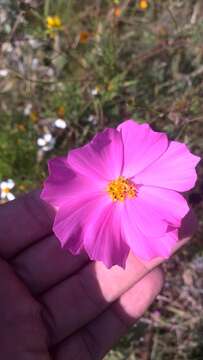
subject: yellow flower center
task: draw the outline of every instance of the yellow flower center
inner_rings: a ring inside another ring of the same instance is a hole
[[[137,190],[135,184],[129,179],[124,178],[126,177],[121,176],[114,180],[110,181],[107,188],[107,191],[109,195],[112,199],[114,201],[120,201],[122,202],[127,198],[131,199],[136,197],[137,193]]]
[[[5,194],[8,194],[10,191],[11,190],[7,187],[3,187],[2,189]]]

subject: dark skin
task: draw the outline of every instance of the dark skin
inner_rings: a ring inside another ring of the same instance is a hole
[[[160,291],[163,285],[163,272],[157,267],[164,259],[156,259],[150,262],[143,263],[130,253],[125,270],[115,266],[109,270],[100,262],[90,262],[85,254],[75,257],[60,248],[59,242],[51,232],[54,214],[53,210],[39,198],[39,192],[37,191],[0,207],[0,345],[1,359],[6,360],[68,360],[98,360],[103,358],[105,354],[140,316],[145,312]],[[178,244],[179,248],[187,241],[188,236]]]

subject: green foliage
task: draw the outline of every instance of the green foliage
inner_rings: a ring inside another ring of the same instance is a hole
[[[2,114],[1,118],[0,131],[0,179],[4,179],[11,178],[15,179],[17,183],[21,184],[25,182],[33,186],[38,182],[40,175],[40,170],[39,166],[36,161],[36,134],[33,128],[33,126],[22,121],[16,115],[15,119],[9,117]]]

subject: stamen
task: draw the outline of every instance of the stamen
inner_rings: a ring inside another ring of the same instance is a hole
[[[4,187],[3,186],[2,191],[7,194],[8,192],[9,194],[10,190],[8,187]]]
[[[136,186],[130,179],[126,179],[125,177],[121,176],[114,180],[110,181],[107,188],[107,191],[109,195],[112,199],[114,201],[120,201],[122,202],[127,198],[131,199],[136,197],[137,193]]]

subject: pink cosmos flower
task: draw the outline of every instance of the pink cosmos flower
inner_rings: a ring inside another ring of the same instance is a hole
[[[108,268],[116,264],[124,267],[130,249],[137,256],[145,260],[149,260],[158,256],[166,258],[170,256],[173,246],[178,240],[178,230],[181,226],[181,222],[189,210],[186,200],[179,192],[185,192],[194,186],[196,179],[195,167],[200,159],[189,151],[186,145],[175,141],[168,141],[166,134],[153,131],[148,124],[139,124],[132,120],[127,120],[119,125],[116,129],[108,128],[94,137],[87,145],[70,151],[66,157],[59,157],[49,161],[49,177],[45,182],[41,197],[57,209],[53,230],[63,247],[67,248],[72,254],[79,254],[82,250],[86,251],[90,259],[103,261]]]

